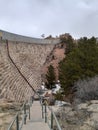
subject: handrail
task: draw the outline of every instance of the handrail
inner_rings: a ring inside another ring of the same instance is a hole
[[[51,124],[48,125],[50,125],[50,129],[53,129],[53,122],[54,124],[53,118],[55,120],[56,124],[58,130],[62,130],[57,118],[53,110],[52,109],[51,107],[50,109],[48,102],[46,100],[42,103],[41,101],[42,109],[42,118],[46,117],[45,118],[45,123],[47,123],[47,107],[50,111],[51,113]]]
[[[25,101],[22,106],[20,111],[18,112],[17,113],[10,124],[7,130],[11,130],[11,129],[13,126],[16,120],[16,129],[14,130],[21,130],[21,129],[24,123],[25,124],[26,124],[26,120],[28,115],[30,120],[30,107],[31,107],[30,103],[31,99],[30,98],[29,102]],[[21,116],[23,116],[21,121],[22,121],[20,124],[19,120],[19,116],[21,112],[23,112],[24,111],[23,115]],[[26,112],[29,108],[29,112],[28,113]],[[28,109],[27,107],[28,104]]]
[[[10,130],[16,120],[16,118],[18,114],[17,113],[13,120],[9,126],[7,130]]]
[[[61,130],[61,128],[58,121],[54,112],[52,111],[53,116],[56,122],[58,129],[59,130]]]
[[[49,107],[51,106],[49,106],[47,101],[46,100],[43,102],[42,103],[42,99],[40,95],[42,110],[42,117],[45,121],[45,123],[48,123],[48,124],[50,128],[50,130],[53,130],[54,128],[54,122],[55,120],[55,125],[57,129],[58,130],[62,130],[57,118],[53,110],[51,110],[53,109]],[[15,116],[13,120],[7,130],[12,130],[10,129],[14,126],[13,125],[15,122],[16,120],[16,129],[14,130],[21,130],[24,123],[25,125],[26,123],[27,116],[28,116],[30,120],[30,107],[31,105],[30,104],[31,100],[30,98],[29,102],[25,101],[22,107],[21,108],[21,109]],[[47,107],[51,113],[50,120],[48,120],[47,113]],[[21,112],[23,112],[24,111],[23,115],[21,116],[23,116],[21,120],[21,124],[19,121],[19,116]],[[27,114],[26,110],[29,109],[29,111]],[[30,106],[28,108],[27,109],[26,105]],[[48,121],[50,121],[50,123],[49,125]]]

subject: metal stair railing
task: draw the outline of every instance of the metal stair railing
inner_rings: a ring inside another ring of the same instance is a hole
[[[41,100],[43,100],[40,96],[39,94],[40,101],[42,108],[42,120],[43,118],[46,124],[47,122],[50,128],[50,130],[54,130],[54,129],[58,130],[62,130],[58,120],[54,112],[50,106],[48,104],[46,100],[44,102]],[[14,124],[15,122],[15,125],[14,130],[21,130],[23,125],[26,124],[27,117],[28,117],[30,121],[30,108],[32,104],[32,99],[30,99],[29,102],[24,102],[23,107],[22,105],[21,111],[18,112],[15,116],[13,120],[7,130],[12,130]],[[22,112],[22,115],[21,120],[19,117],[21,114]],[[49,112],[50,114],[48,119],[48,114]],[[28,109],[28,113],[27,111]],[[48,109],[48,112],[47,111]]]
[[[58,130],[62,130],[58,120],[53,110],[51,110],[53,109],[49,107],[51,106],[49,106],[47,101],[45,100],[43,103],[42,101],[41,99],[42,113],[42,117],[45,121],[46,124],[47,122],[50,128],[50,130],[54,130],[54,129]],[[49,114],[50,112],[50,117],[49,115],[50,119],[48,119],[47,109]]]
[[[7,130],[12,130],[13,127],[14,129],[15,130],[21,130],[24,123],[25,125],[26,123],[27,117],[28,117],[30,121],[30,108],[32,104],[30,103],[32,103],[31,98],[29,101],[25,101],[20,111],[16,114],[14,118],[10,124]],[[21,117],[20,118],[20,116],[21,116]]]

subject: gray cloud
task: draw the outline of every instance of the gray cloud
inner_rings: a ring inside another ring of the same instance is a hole
[[[50,34],[55,35],[53,36],[58,35],[62,33],[68,33],[73,34],[71,35],[75,37],[90,36],[98,36],[98,32],[97,28],[98,22],[98,8],[97,10],[98,4],[98,0],[8,0],[10,1],[4,0],[0,0],[0,29],[6,30],[12,32],[20,34],[25,35],[36,37],[40,37],[43,32],[46,36]]]

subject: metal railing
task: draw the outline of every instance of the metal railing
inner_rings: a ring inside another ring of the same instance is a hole
[[[21,109],[15,116],[13,120],[7,130],[12,130],[15,123],[15,125],[14,130],[21,130],[23,125],[26,124],[27,118],[27,116],[30,121],[30,108],[32,104],[32,98],[28,101],[30,102],[24,102],[24,103]],[[50,130],[55,130],[53,129],[58,130],[62,130],[57,118],[54,112],[50,106],[48,104],[46,100],[44,102],[43,99],[39,96],[40,101],[42,108],[42,120],[43,118],[46,124],[47,122],[50,128]],[[48,118],[48,114],[49,112],[49,116]],[[21,118],[20,120],[20,116],[21,114]]]
[[[48,124],[51,130],[55,130],[54,129],[58,130],[62,130],[57,118],[53,110],[52,111],[52,107],[51,109],[47,102],[46,100],[45,102],[41,103],[42,107],[42,118],[45,119],[45,123],[49,123]],[[48,119],[47,109],[49,114],[50,113],[49,117],[51,118]]]
[[[12,122],[10,124],[7,130],[13,130],[11,129],[17,130],[21,130],[24,123],[25,125],[26,123],[27,117],[28,117],[30,121],[30,112],[31,102],[32,104],[31,99],[29,101],[25,101],[20,111],[18,112],[17,113],[14,118]]]

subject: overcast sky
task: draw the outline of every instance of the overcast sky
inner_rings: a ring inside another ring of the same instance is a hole
[[[19,34],[35,37],[41,37],[42,34],[46,34],[44,35],[47,36],[51,34],[54,36],[64,33],[69,33],[75,38],[84,37],[82,36],[87,36],[89,37],[94,36],[98,37],[98,0],[0,0],[0,29],[8,31]]]

